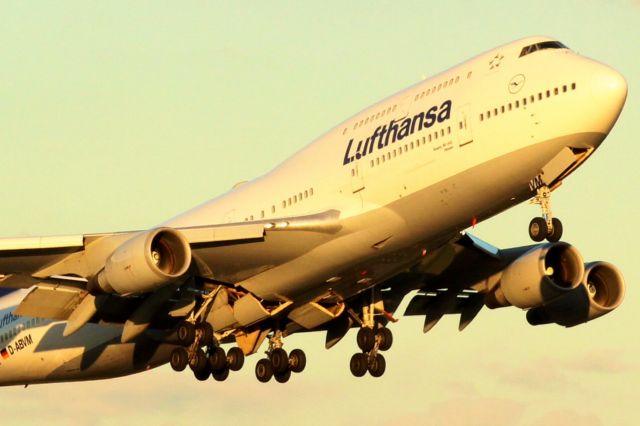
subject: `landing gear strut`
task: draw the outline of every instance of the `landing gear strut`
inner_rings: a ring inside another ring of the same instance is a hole
[[[282,347],[282,332],[277,330],[269,340],[269,349],[266,351],[267,357],[258,361],[255,368],[256,377],[260,382],[265,383],[269,381],[273,377],[278,383],[286,383],[290,378],[292,373],[299,373],[303,371],[306,365],[306,355],[301,349],[294,349],[288,354]]]
[[[531,201],[531,203],[540,205],[542,212],[542,217],[537,217],[532,219],[529,225],[529,236],[533,241],[540,242],[546,238],[549,242],[555,242],[559,241],[562,235],[563,229],[561,221],[553,216],[551,209],[551,191],[546,185],[537,189],[537,194]]]

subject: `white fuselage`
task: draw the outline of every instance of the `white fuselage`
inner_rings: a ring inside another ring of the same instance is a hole
[[[433,248],[464,228],[532,197],[536,179],[563,180],[562,168],[548,166],[566,147],[586,158],[601,143],[617,119],[626,96],[626,82],[616,71],[564,48],[543,50],[520,57],[522,47],[552,39],[532,37],[491,50],[369,107],[327,132],[264,176],[244,184],[219,197],[162,224],[173,228],[225,223],[264,221],[336,210],[344,230],[298,252],[293,248],[281,259],[247,245],[246,264],[201,252],[201,256],[214,272],[226,267],[227,278],[264,299],[293,300],[301,304],[322,294],[329,267],[339,276],[356,265],[371,263],[382,244],[389,253],[400,253],[418,246]],[[120,327],[89,324],[71,337],[62,338],[63,323],[15,317],[10,314],[29,290],[19,290],[0,298],[0,346],[8,352],[0,360],[0,383],[9,384],[110,377],[144,370],[166,361],[167,351],[160,349],[137,359],[136,343],[119,344]],[[383,262],[386,266],[373,265],[368,285],[374,285],[415,260],[410,256],[396,262]],[[346,279],[332,290],[346,299],[364,288]],[[339,250],[332,263],[316,261],[330,257]]]

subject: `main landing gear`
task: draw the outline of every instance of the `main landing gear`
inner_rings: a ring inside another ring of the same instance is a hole
[[[357,342],[358,346],[362,352],[356,353],[351,357],[350,364],[350,369],[352,374],[357,377],[363,377],[367,372],[374,377],[381,377],[384,373],[386,369],[386,361],[380,351],[386,351],[390,349],[393,343],[393,336],[390,330],[383,325],[374,321],[374,306],[373,303],[363,308],[363,320],[358,322],[362,323],[357,335]]]
[[[223,381],[227,379],[231,371],[238,371],[243,367],[245,356],[240,347],[232,347],[226,352],[219,344],[215,338],[210,324],[206,322],[195,324],[185,321],[179,325],[177,332],[179,342],[181,346],[174,348],[170,357],[170,365],[174,371],[183,371],[188,365],[196,378],[202,381],[206,380],[211,376],[217,381]]]
[[[266,351],[267,357],[259,360],[256,365],[255,370],[256,377],[260,382],[265,383],[269,381],[273,377],[278,383],[286,383],[290,378],[292,373],[299,373],[303,371],[306,365],[306,355],[301,349],[294,349],[288,354],[282,347],[282,333],[278,330],[269,340],[269,349]]]
[[[208,307],[212,302],[220,287],[203,296],[202,302],[197,311],[192,312],[186,320],[180,323],[176,331],[179,346],[174,348],[170,356],[170,365],[174,371],[184,371],[188,365],[196,378],[201,381],[207,380],[211,375],[217,382],[226,380],[230,372],[240,370],[244,364],[244,352],[238,347],[232,347],[227,352],[221,348],[210,323],[205,321],[206,314]]]
[[[532,219],[529,225],[529,236],[533,241],[540,242],[546,238],[549,242],[556,242],[560,240],[563,231],[562,222],[558,219],[553,217],[551,209],[551,191],[546,185],[537,189],[537,194],[531,201],[531,203],[540,205],[542,212],[542,217],[537,217]]]

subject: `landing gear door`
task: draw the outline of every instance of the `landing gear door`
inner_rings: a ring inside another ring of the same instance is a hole
[[[457,121],[455,125],[457,132],[458,136],[458,140],[459,148],[470,144],[473,142],[473,137],[471,125],[470,106],[468,104],[461,107],[457,115]]]

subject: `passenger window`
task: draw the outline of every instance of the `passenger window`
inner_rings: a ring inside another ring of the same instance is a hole
[[[536,96],[532,95],[530,97],[530,102],[533,103],[535,102],[535,97]]]
[[[380,158],[378,158],[380,157],[376,158],[376,165],[379,165],[380,163]]]
[[[370,160],[370,166],[371,168],[374,167],[374,160]]]
[[[542,93],[539,93],[538,96],[538,100],[542,100],[543,96]]]
[[[489,111],[491,110],[487,111],[487,118],[488,120],[491,116],[491,111]]]
[[[523,106],[526,106],[527,104],[527,98],[523,98],[522,101]]]
[[[288,198],[288,202],[287,205],[290,206],[291,206],[292,202],[292,199],[290,198]]]
[[[411,142],[410,145],[410,147],[413,151],[414,147],[414,142]]]
[[[313,196],[314,192],[313,188],[310,188],[310,196]]]
[[[437,140],[438,138],[438,134],[436,131],[434,134],[434,139]]]
[[[447,133],[450,134],[451,134],[451,127],[449,126],[447,126]]]
[[[265,211],[263,210],[261,210],[261,218],[264,218],[265,216]]]
[[[512,103],[509,103],[508,106],[508,110],[511,111],[512,111]]]
[[[271,213],[275,213],[276,211],[275,205],[272,205],[271,211],[273,212]]]
[[[496,108],[494,108],[494,115],[497,116],[498,114],[498,109]]]
[[[503,104],[501,107],[501,112],[504,113],[505,111],[505,107]]]
[[[515,103],[515,108],[519,108],[519,100],[516,100]]]
[[[480,115],[480,121],[483,121],[484,119],[484,115],[482,112]]]
[[[562,90],[563,92],[567,92],[567,86],[565,85],[563,85]]]
[[[443,138],[445,134],[445,133],[444,129],[442,129],[440,130],[440,134]]]
[[[442,87],[445,88],[446,88],[448,83],[449,82],[445,81]]]
[[[308,198],[308,192],[306,189],[304,192],[304,197],[305,199]]]
[[[554,88],[554,95],[558,95],[559,94],[559,90],[556,86],[556,88]]]
[[[455,83],[458,83],[460,78],[459,76],[456,76],[455,81]]]
[[[469,71],[467,75],[467,79],[470,79],[472,75],[472,71]]]
[[[571,90],[575,90],[576,88],[576,84],[575,82],[571,84]]]
[[[449,85],[451,86],[453,84],[454,80],[453,78],[449,81]]]
[[[282,203],[282,207],[285,208],[286,208],[286,200],[283,200]]]

